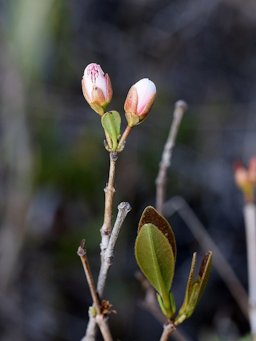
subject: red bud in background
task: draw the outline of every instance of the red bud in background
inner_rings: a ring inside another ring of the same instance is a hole
[[[235,177],[235,181],[237,185],[242,191],[244,195],[246,201],[251,202],[253,201],[254,197],[253,192],[254,194],[254,186],[250,178],[249,174],[249,170],[242,165],[241,163],[237,163],[235,166],[234,177]]]
[[[249,162],[248,173],[250,181],[252,182],[255,187],[256,185],[256,157],[252,157],[254,158],[251,158]]]

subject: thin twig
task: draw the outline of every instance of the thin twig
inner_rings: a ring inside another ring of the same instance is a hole
[[[175,144],[176,138],[181,121],[184,113],[187,109],[187,103],[181,100],[175,103],[175,107],[174,111],[173,118],[170,128],[169,134],[162,154],[162,158],[159,167],[159,171],[158,175],[156,179],[156,206],[157,210],[161,213],[163,212],[163,207],[165,200],[165,196],[167,176],[167,172],[168,168],[171,164],[172,154]]]
[[[246,233],[247,252],[248,272],[249,297],[249,312],[250,324],[253,341],[256,341],[256,205],[253,203],[245,203],[244,210],[244,214]]]
[[[123,223],[128,213],[131,209],[131,205],[127,202],[123,202],[118,205],[118,214],[111,234],[107,248],[104,254],[103,261],[101,265],[97,286],[97,291],[100,297],[102,296],[105,285],[108,272],[109,268],[112,264],[114,253],[114,249],[120,230]]]
[[[90,292],[97,314],[100,314],[101,310],[101,305],[96,289],[94,281],[90,268],[86,253],[85,244],[85,240],[82,240],[77,252],[77,253],[80,257],[84,270],[89,288]]]
[[[108,272],[110,266],[111,266],[113,259],[114,249],[121,227],[128,213],[131,209],[130,203],[123,202],[118,205],[118,212],[117,216],[111,235],[108,245],[107,249],[105,250],[104,255],[102,259],[97,285],[97,290],[100,297],[102,296],[105,285]],[[91,315],[87,327],[86,334],[82,341],[91,341],[95,340],[96,332],[96,321]]]
[[[109,175],[107,184],[104,190],[105,194],[105,198],[104,219],[103,224],[101,228],[101,241],[100,245],[101,251],[101,266],[104,259],[104,255],[107,248],[112,228],[112,221],[113,199],[115,191],[114,185],[115,179],[116,162],[118,158],[118,153],[114,152],[109,153],[110,160]],[[94,341],[96,336],[96,323],[95,319],[90,316],[85,335],[81,341]]]
[[[177,212],[181,217],[187,225],[191,232],[194,236],[203,250],[205,251],[212,250],[214,255],[213,260],[213,264],[226,284],[229,290],[233,297],[236,301],[244,315],[248,320],[248,297],[246,291],[239,280],[227,261],[218,247],[188,204],[182,197],[175,197],[166,202],[164,209],[166,215],[169,216]]]
[[[86,253],[85,244],[85,240],[82,240],[81,244],[78,249],[77,253],[80,257],[84,270],[89,288],[91,296],[93,301],[94,307],[96,310],[96,317],[95,319],[99,327],[103,337],[104,341],[112,341],[113,339],[112,337],[107,323],[106,320],[101,312],[101,303],[98,295],[96,289],[95,285],[89,264]]]
[[[118,158],[118,154],[114,152],[110,152],[110,162],[109,175],[108,182],[104,190],[105,192],[105,198],[104,219],[103,224],[101,230],[101,259],[103,259],[105,251],[108,245],[109,240],[112,228],[112,217],[113,197],[115,192],[115,188],[114,187],[116,162]]]
[[[169,322],[163,326],[163,331],[161,336],[160,341],[168,341],[168,340],[170,336],[175,330],[176,328],[174,324],[171,321]]]

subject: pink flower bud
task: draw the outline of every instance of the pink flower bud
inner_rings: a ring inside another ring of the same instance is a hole
[[[139,81],[132,86],[129,91],[125,102],[124,107],[125,112],[127,121],[129,126],[132,127],[142,122],[147,116],[153,104],[154,100],[156,96],[156,87],[154,83],[150,80],[145,78]]]
[[[112,88],[110,79],[108,74],[104,74],[103,70],[101,68],[99,64],[91,63],[85,68],[84,73],[82,80],[82,86],[83,94],[86,100],[94,111],[101,115],[103,115],[107,106],[112,98]]]

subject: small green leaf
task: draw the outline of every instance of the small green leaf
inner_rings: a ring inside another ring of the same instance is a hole
[[[170,303],[171,307],[172,315],[171,317],[173,317],[176,311],[176,303],[173,295],[171,291],[169,294]]]
[[[189,318],[191,316],[195,309],[198,302],[198,300],[200,289],[200,281],[195,281],[191,289],[191,293],[189,302],[186,308],[186,318]]]
[[[170,308],[169,311],[167,311],[164,305],[163,301],[161,297],[157,292],[156,294],[157,300],[161,310],[163,314],[164,315],[168,318],[170,318],[169,314],[170,315],[171,315],[170,312]]]
[[[145,276],[161,297],[165,310],[171,312],[169,293],[173,279],[175,263],[173,252],[171,247],[167,239],[159,229],[154,224],[145,224],[140,228],[135,244],[135,255],[138,265]]]
[[[101,121],[105,132],[108,144],[109,149],[112,151],[116,151],[116,150],[118,143],[118,138],[120,137],[121,119],[120,114],[116,111],[110,111],[105,113],[102,117]]]
[[[191,295],[193,285],[196,262],[197,254],[198,253],[194,252],[192,258],[190,270],[190,272],[188,277],[184,301],[183,306],[187,306],[189,303],[189,302]],[[181,309],[182,311],[182,308]]]
[[[138,231],[139,232],[142,226],[149,223],[154,224],[164,235],[168,240],[172,248],[173,254],[174,254],[174,258],[176,261],[176,252],[177,254],[176,247],[176,242],[174,233],[168,221],[160,214],[158,212],[154,207],[150,206],[149,206],[147,207],[146,207],[141,216],[141,218],[139,222]]]
[[[211,266],[212,254],[210,250],[204,257],[200,267],[199,274],[197,278],[195,278],[196,253],[194,253],[192,258],[191,267],[187,283],[184,301],[180,309],[177,317],[174,323],[177,325],[181,323],[186,319],[190,317],[194,311],[202,295],[206,285],[208,279]]]
[[[173,318],[176,311],[176,306],[174,298],[172,293],[170,291],[169,296],[169,304],[167,308],[163,301],[161,297],[158,293],[156,294],[157,300],[161,309],[162,313],[169,319],[169,318]]]

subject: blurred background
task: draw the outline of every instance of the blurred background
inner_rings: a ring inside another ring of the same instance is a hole
[[[256,2],[252,0],[105,0],[70,1],[58,0],[0,0],[0,228],[0,339],[6,341],[80,340],[85,331],[91,300],[80,260],[76,252],[81,239],[86,237],[88,255],[95,278],[99,268],[99,230],[103,218],[104,196],[103,189],[107,179],[108,155],[103,146],[103,133],[98,115],[89,108],[81,92],[81,80],[85,66],[92,62],[98,62],[111,78],[114,94],[110,108],[123,112],[123,104],[129,87],[141,78],[148,77],[157,85],[158,96],[149,118],[141,125],[134,129],[118,162],[114,211],[120,201],[129,201],[132,207],[121,232],[116,249],[116,260],[111,268],[105,294],[118,313],[110,317],[110,323],[116,340],[158,340],[161,334],[162,326],[141,304],[145,293],[134,275],[137,269],[133,249],[139,217],[146,205],[155,203],[155,180],[163,146],[168,133],[175,101],[182,98],[188,102],[189,108],[181,125],[170,171],[167,192],[169,198],[180,196],[186,201],[220,249],[241,283],[247,289],[246,252],[244,226],[242,211],[243,199],[233,180],[233,163],[238,160],[246,162],[256,151]],[[249,322],[232,292],[214,266],[204,297],[192,317],[179,328],[188,340],[237,340],[249,334]],[[179,213],[168,206],[166,212],[177,238],[178,250],[177,268],[173,286],[178,306],[181,304],[192,253],[197,250],[202,255],[202,243],[198,243],[191,232],[189,219],[186,223]]]

